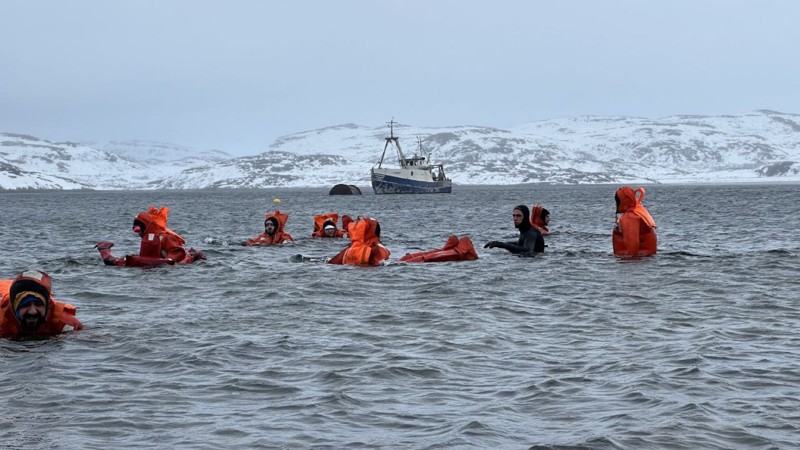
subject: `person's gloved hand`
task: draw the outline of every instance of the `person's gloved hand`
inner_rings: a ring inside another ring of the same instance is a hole
[[[99,242],[93,247],[99,250],[104,250],[112,248],[114,245],[114,243],[106,241],[101,241],[103,242]]]
[[[497,241],[490,241],[483,247],[486,248],[494,248],[498,246],[499,242]]]

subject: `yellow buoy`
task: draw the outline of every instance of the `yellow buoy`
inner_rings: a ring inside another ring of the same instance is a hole
[[[273,201],[273,203],[277,205],[278,203],[279,205],[281,201],[279,200],[281,199],[276,198]]]

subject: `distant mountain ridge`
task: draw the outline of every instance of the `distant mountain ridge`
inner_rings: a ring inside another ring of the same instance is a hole
[[[180,145],[147,140],[130,140],[126,141],[112,141],[102,144],[86,144],[104,151],[118,155],[129,160],[147,164],[170,163],[184,164],[189,167],[197,165],[199,162],[212,163],[223,161],[232,158],[232,155],[220,150],[197,151]]]
[[[454,184],[588,183],[658,183],[800,181],[800,115],[763,110],[746,114],[718,116],[673,116],[660,119],[586,116],[529,122],[507,129],[475,126],[421,127],[395,124],[395,133],[408,157],[417,151],[417,136],[434,163],[443,163]],[[52,142],[21,134],[0,133],[0,189],[184,189],[254,187],[329,187],[339,182],[369,187],[369,169],[379,160],[389,128],[345,124],[283,136],[275,140],[267,151],[257,155],[233,158],[221,150],[199,152],[182,146],[151,141],[91,143]],[[396,164],[395,154],[387,154],[384,164]]]

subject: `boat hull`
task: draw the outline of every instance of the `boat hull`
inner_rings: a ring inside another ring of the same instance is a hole
[[[451,193],[452,187],[452,180],[430,181],[426,181],[396,176],[378,172],[373,170],[371,176],[373,190],[375,194],[413,194],[436,193]]]

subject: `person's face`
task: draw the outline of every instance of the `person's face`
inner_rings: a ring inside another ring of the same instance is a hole
[[[145,228],[138,223],[135,223],[132,228],[132,231],[140,237],[143,237],[145,233]]]
[[[548,214],[544,217],[543,221],[545,225],[548,225],[550,220],[550,214]]]
[[[265,225],[265,232],[270,235],[274,234],[276,230],[274,223],[271,221],[267,221],[267,222]]]
[[[334,228],[327,228],[325,229],[324,230],[324,234],[329,237],[333,237],[335,230]]]
[[[523,220],[523,216],[522,211],[518,210],[519,209],[514,209],[512,213],[512,215],[515,227],[517,227],[521,224]]]
[[[17,310],[20,324],[23,328],[30,329],[34,329],[43,323],[45,319],[46,309],[45,305],[41,300],[37,299],[36,300],[29,302]]]

